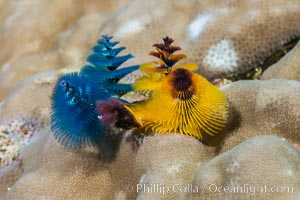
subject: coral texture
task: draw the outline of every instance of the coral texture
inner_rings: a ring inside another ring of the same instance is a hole
[[[95,39],[99,34],[110,13],[125,5],[126,0],[118,0],[99,3],[99,0],[90,0],[88,3],[76,0],[67,0],[63,2],[57,0],[53,1],[38,1],[30,2],[22,0],[23,1],[6,1],[1,4],[0,28],[1,34],[0,40],[2,48],[7,49],[0,54],[0,66],[1,70],[0,77],[0,99],[2,99],[17,82],[35,73],[71,66],[76,68],[82,66],[85,62],[85,56],[88,52]]]
[[[1,195],[5,194],[9,189],[11,185],[15,184],[16,181],[21,177],[23,173],[22,162],[18,161],[13,161],[1,168],[0,169],[0,183],[1,187],[0,194]]]
[[[112,138],[105,141],[104,146],[73,150],[68,149],[56,142],[50,127],[50,117],[49,113],[53,88],[58,78],[70,72],[79,71],[96,39],[103,34],[111,34],[126,47],[124,55],[130,52],[137,57],[128,61],[127,65],[147,62],[151,59],[147,54],[151,49],[152,44],[167,35],[172,36],[189,58],[187,62],[196,62],[200,74],[210,79],[242,72],[257,67],[268,57],[293,38],[299,37],[300,15],[299,0],[285,1],[266,0],[262,1],[243,0],[221,1],[170,1],[123,0],[103,1],[94,0],[38,1],[13,0],[0,2],[0,38],[2,50],[0,56],[0,136],[5,138],[2,142],[0,158],[0,198],[5,200],[16,199],[197,199],[283,199],[296,200],[300,199],[300,155],[300,121],[299,44],[265,72],[262,76],[264,80],[251,80],[234,82],[220,88],[225,93],[229,103],[228,123],[222,132],[213,137],[205,136],[202,142],[192,137],[176,134],[157,134],[145,138],[139,149],[133,149],[128,140],[132,133],[128,130],[123,138],[123,131],[118,128],[110,128]],[[131,83],[144,73],[138,71],[126,77],[123,83]],[[247,191],[233,193],[232,189],[243,185]],[[133,102],[137,99],[135,95],[131,93],[128,98]],[[275,186],[272,192],[263,192],[265,185],[268,190]],[[159,187],[156,191],[153,184],[170,187]],[[147,98],[147,94],[137,94],[142,98]],[[111,110],[120,105],[112,104]],[[177,65],[185,65],[180,60]],[[253,195],[253,186],[257,188]],[[113,115],[106,118],[114,119]]]
[[[246,141],[226,152],[214,158],[199,168],[199,171],[193,183],[201,188],[206,188],[201,192],[192,194],[193,199],[248,199],[252,197],[256,199],[285,199],[300,190],[300,168],[298,167],[300,163],[300,152],[278,137],[272,136],[257,136]],[[266,173],[265,169],[269,169]]]
[[[300,43],[298,42],[291,52],[290,52],[278,62],[271,67],[265,71],[262,78],[266,80],[268,79],[277,78],[300,81]]]
[[[82,151],[66,151],[66,149],[55,141],[49,129],[45,129],[35,141],[23,151],[20,157],[22,159],[24,172],[23,175],[6,194],[5,199],[37,199],[41,198],[58,199],[113,199],[113,187],[110,176],[108,171],[99,158],[100,155],[98,151],[94,149],[90,149]],[[57,155],[60,155],[58,160]]]
[[[285,43],[300,35],[299,29],[300,25],[300,12],[298,0],[288,2],[267,0],[268,1],[232,1],[228,2],[224,1],[195,1],[188,3],[184,1],[172,1],[161,4],[157,1],[147,5],[144,1],[136,1],[131,4],[121,13],[117,15],[112,24],[104,27],[104,31],[121,38],[124,43],[141,62],[146,59],[142,52],[148,51],[152,41],[158,41],[162,35],[170,35],[175,39],[185,52],[189,52],[189,58],[188,62],[194,62],[198,64],[199,68],[198,72],[207,78],[211,79],[243,72],[260,65],[263,61],[278,49]],[[146,12],[153,9],[156,12]],[[149,29],[153,31],[149,35]]]
[[[283,138],[293,144],[299,144],[300,140],[300,136],[297,129],[300,127],[300,116],[299,112],[300,102],[300,83],[296,81],[280,79],[271,79],[266,81],[240,81],[229,85],[222,88],[226,94],[229,102],[229,116],[227,130],[226,129],[227,134],[222,134],[225,138],[220,146],[220,151],[223,152],[230,149],[242,141],[251,137],[262,134],[271,134]]]
[[[200,143],[191,137],[171,134],[159,135],[148,138],[138,152],[136,156],[135,163],[133,170],[143,174],[138,174],[140,178],[138,183],[131,184],[134,186],[134,191],[137,192],[137,199],[185,199],[188,197],[188,193],[180,192],[178,188],[189,184],[193,181],[195,174],[200,166],[212,157],[213,154],[211,150]],[[152,187],[150,185],[161,184],[163,190],[156,192],[151,192]],[[173,192],[171,189],[167,192],[167,187],[175,187],[178,191]],[[154,148],[155,146],[159,146],[159,148]]]

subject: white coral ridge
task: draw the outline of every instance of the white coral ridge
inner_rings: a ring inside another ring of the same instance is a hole
[[[220,70],[227,70],[231,71],[238,66],[238,55],[234,48],[233,43],[231,40],[225,39],[223,40],[222,40],[216,44],[210,47],[207,54],[204,58],[203,62],[206,66],[207,65],[213,69]]]

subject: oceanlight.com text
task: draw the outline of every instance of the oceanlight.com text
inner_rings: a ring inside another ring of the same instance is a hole
[[[169,193],[193,193],[206,192],[213,193],[242,193],[246,194],[255,195],[259,193],[294,193],[294,187],[287,185],[275,185],[271,186],[263,185],[257,185],[243,184],[236,186],[226,186],[214,184],[211,184],[206,184],[201,186],[190,184],[185,185],[179,184],[138,184],[134,187],[132,186],[128,186],[124,187],[126,192],[147,193],[158,193],[163,195]]]

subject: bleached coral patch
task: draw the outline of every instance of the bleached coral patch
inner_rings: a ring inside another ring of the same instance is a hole
[[[224,39],[212,46],[208,49],[208,53],[207,54],[204,58],[203,63],[208,66],[212,68],[219,69],[221,68],[224,69],[231,71],[238,66],[238,62],[239,58],[237,53],[234,48],[233,42],[232,41],[227,39]]]
[[[279,15],[278,16],[282,14],[284,11],[282,8],[278,7],[274,6],[276,7],[271,7],[269,10],[271,14],[275,15]]]
[[[137,19],[134,19],[127,21],[119,27],[115,34],[116,37],[125,37],[131,35],[131,34],[135,34],[141,31],[145,28],[145,25],[141,20]]]
[[[187,28],[187,32],[189,39],[196,39],[200,36],[208,22],[212,20],[214,17],[213,13],[211,12],[206,11],[199,14],[194,18],[188,26]]]
[[[256,18],[257,20],[260,15],[261,14],[259,10],[257,9],[251,9],[253,10],[249,10],[245,16],[246,20],[251,21],[255,20]]]

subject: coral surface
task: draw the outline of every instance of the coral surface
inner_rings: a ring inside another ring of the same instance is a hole
[[[298,43],[291,52],[290,52],[278,62],[275,64],[270,68],[266,70],[262,78],[266,80],[269,79],[276,78],[300,81],[300,43]]]
[[[83,149],[69,150],[56,141],[50,128],[50,115],[51,95],[57,79],[67,73],[78,71],[86,63],[85,58],[93,51],[89,49],[102,34],[111,34],[127,48],[124,54],[131,53],[136,57],[128,61],[127,65],[151,61],[147,54],[152,49],[151,45],[167,35],[171,36],[188,56],[187,62],[195,62],[199,67],[197,72],[211,80],[245,72],[251,69],[257,69],[275,52],[282,49],[291,39],[299,37],[300,17],[300,0],[282,1],[267,0],[263,1],[244,0],[220,1],[198,0],[186,1],[170,1],[122,0],[104,1],[94,0],[38,1],[13,0],[0,2],[0,40],[2,49],[0,56],[0,199],[148,199],[283,199],[296,200],[300,199],[300,114],[299,43],[282,58],[263,73],[261,80],[246,80],[233,82],[219,88],[225,93],[229,103],[228,123],[223,131],[215,136],[204,136],[202,142],[193,137],[176,134],[157,134],[145,138],[139,149],[133,149],[131,144],[127,141],[133,131],[116,128],[110,129],[112,137],[107,139],[102,147],[95,146]],[[140,70],[124,78],[124,82],[133,83],[141,74]],[[128,98],[133,102],[138,97],[132,94]],[[147,94],[139,94],[141,98],[147,98]],[[179,65],[185,64],[180,60]]]
[[[181,1],[168,1],[162,4],[158,1],[154,1],[150,4],[140,1],[135,1],[115,17],[114,22],[105,26],[103,30],[120,38],[129,49],[139,58],[138,62],[143,62],[145,59],[143,52],[148,51],[152,41],[159,41],[162,35],[171,35],[188,55],[190,59],[188,62],[194,62],[198,64],[199,68],[198,72],[208,78],[212,79],[243,72],[260,65],[267,58],[286,43],[295,38],[300,36],[299,28],[300,26],[300,5],[298,0],[288,2],[267,0],[268,1],[234,0],[229,2],[225,1],[200,1],[194,0],[188,3]],[[154,12],[147,12],[151,10]]]

